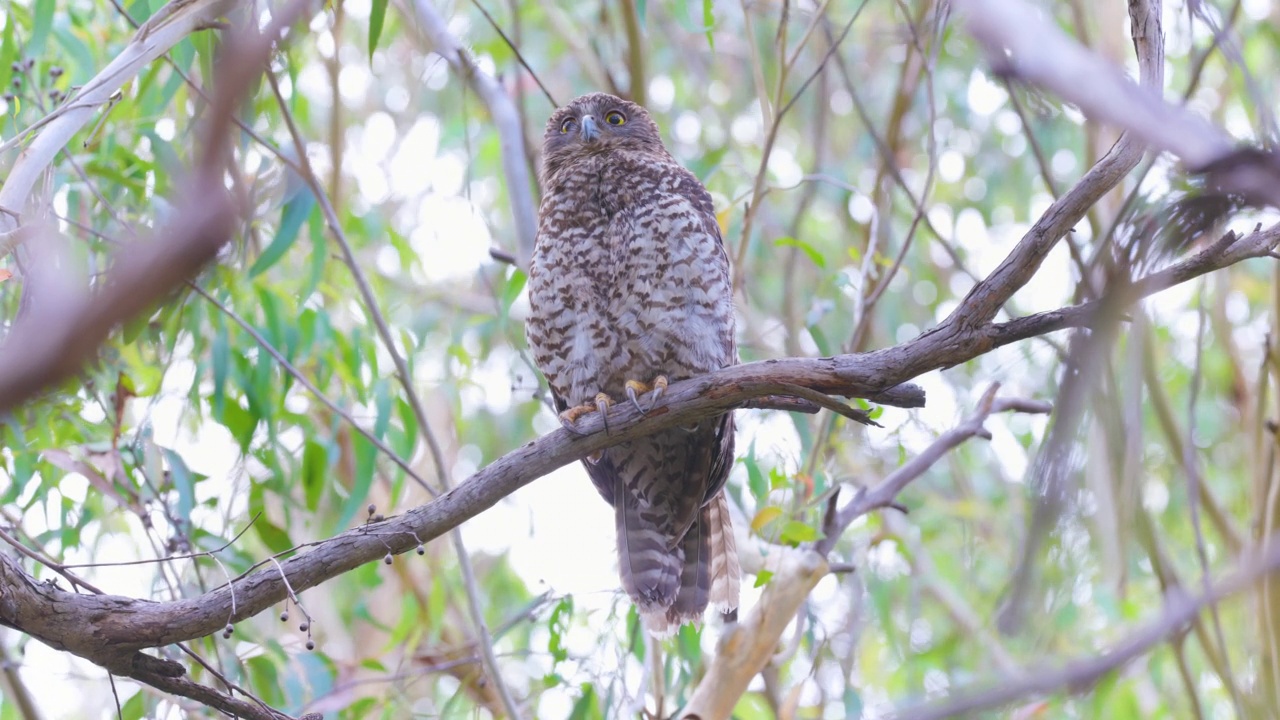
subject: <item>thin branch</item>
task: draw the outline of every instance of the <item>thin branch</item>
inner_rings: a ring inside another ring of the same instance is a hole
[[[359,290],[365,307],[396,370],[396,376],[418,424],[436,469],[438,480],[447,491],[451,486],[442,448],[435,434],[413,381],[412,374],[391,333],[390,327],[379,307],[371,285],[357,261],[330,200],[321,187],[306,153],[306,147],[274,74],[269,72],[267,77],[295,146],[303,172],[302,177],[317,198],[326,221]],[[479,601],[479,592],[460,532],[454,528],[451,539],[458,558],[473,623],[480,641],[481,656],[509,715],[514,718],[521,717],[517,706],[499,671]],[[411,474],[425,490],[435,496],[435,490],[415,474]]]
[[[527,268],[533,252],[537,226],[531,179],[525,161],[524,138],[519,115],[511,99],[495,79],[480,70],[470,56],[448,30],[446,22],[429,0],[413,0],[417,24],[425,34],[435,52],[443,57],[451,67],[472,89],[488,109],[495,129],[499,137],[503,171],[506,178],[517,242],[516,247],[521,267]]]
[[[951,450],[974,436],[990,439],[990,434],[984,427],[985,420],[993,413],[1009,411],[1039,414],[1047,414],[1053,408],[1047,403],[1022,399],[996,399],[999,384],[995,383],[983,395],[974,414],[936,440],[923,452],[912,458],[871,489],[863,489],[843,508],[836,512],[823,526],[824,537],[816,544],[816,551],[825,554],[830,552],[846,528],[855,520],[873,510],[891,506],[905,487],[918,478]]]
[[[983,687],[958,690],[950,699],[896,713],[897,720],[940,720],[1000,707],[1024,697],[1065,691],[1075,693],[1085,691],[1107,675],[1146,653],[1180,631],[1200,613],[1205,606],[1246,590],[1260,579],[1280,570],[1280,541],[1270,540],[1261,550],[1245,555],[1236,571],[1211,584],[1208,590],[1193,596],[1177,590],[1169,596],[1162,612],[1113,645],[1113,649],[1094,657],[1083,658],[1062,664],[1033,667],[1015,678],[1004,677]]]
[[[867,0],[863,0],[838,37],[832,41],[821,61],[786,104],[770,118],[769,128],[762,151],[760,164],[754,179],[751,196],[744,215],[739,242],[733,263],[734,267],[735,291],[740,290],[745,273],[744,266],[746,251],[750,242],[754,219],[765,192],[769,160],[781,126],[781,121],[786,112],[791,108],[836,52],[867,4]],[[779,77],[777,95],[774,100],[775,105],[781,102],[785,74]],[[761,103],[762,110],[766,109],[766,102],[762,96]],[[770,113],[763,113],[767,118]]]
[[[202,29],[236,3],[232,0],[172,0],[140,27],[129,44],[104,68],[83,86],[68,101],[0,147],[2,152],[39,129],[39,134],[23,149],[0,189],[0,208],[8,208],[17,213],[24,213],[28,197],[38,178],[77,132],[92,119],[98,108],[108,104],[114,94],[152,62],[192,33]],[[18,218],[0,212],[0,256],[7,255],[22,238],[19,234],[7,234],[19,227]]]
[[[473,5],[481,12],[490,25],[499,35],[507,46],[513,52],[521,66],[527,71],[548,100],[553,110],[560,106],[536,73],[524,58],[516,43],[511,40],[481,3],[480,0],[472,0]]]
[[[774,656],[781,635],[797,614],[813,588],[830,570],[825,558],[842,533],[854,519],[874,509],[891,505],[900,491],[957,445],[974,436],[988,436],[982,424],[991,413],[1009,410],[1027,412],[1048,412],[1048,405],[1025,400],[995,398],[999,384],[994,384],[981,399],[977,412],[955,429],[943,435],[921,454],[904,465],[869,492],[861,493],[842,510],[828,513],[823,528],[824,538],[810,547],[780,549],[766,558],[766,566],[773,574],[760,600],[744,620],[727,628],[718,645],[716,655],[687,705],[677,716],[683,720],[692,720],[728,717],[751,681]]]
[[[1195,540],[1196,554],[1200,566],[1202,587],[1207,595],[1211,590],[1211,571],[1200,512],[1200,491],[1205,485],[1199,466],[1195,441],[1197,408],[1203,376],[1204,335],[1207,324],[1207,317],[1204,305],[1205,284],[1202,280],[1197,300],[1197,310],[1198,320],[1196,338],[1196,349],[1187,409],[1188,425],[1181,460],[1186,477],[1187,501]],[[1210,599],[1208,603],[1208,609],[1215,641],[1224,666],[1224,680],[1228,688],[1237,716],[1244,717],[1243,703],[1235,674],[1231,668],[1229,648],[1224,635],[1217,603]]]
[[[66,570],[70,566],[61,564],[54,560],[46,554],[29,548],[4,530],[0,528],[0,539],[11,546],[21,554],[49,568],[64,578],[74,587],[78,586],[96,594],[103,594],[102,590]]]
[[[645,63],[646,50],[641,34],[642,19],[639,14],[640,10],[635,0],[621,0],[624,30],[627,38],[628,55],[627,60],[629,93],[631,101],[644,106],[647,94]]]
[[[1120,68],[1080,44],[1022,0],[957,0],[956,5],[964,11],[969,32],[983,45],[997,73],[1012,75],[1046,88],[1079,107],[1091,119],[1117,126],[1157,149],[1174,153],[1194,172],[1213,171],[1217,185],[1224,189],[1273,206],[1280,206],[1280,158],[1271,153],[1237,151],[1235,142],[1226,132],[1186,107],[1172,104],[1162,99],[1162,85],[1135,84]],[[1147,15],[1144,23],[1134,25],[1135,41],[1140,33],[1160,46],[1158,15]]]
[[[427,483],[408,462],[362,425],[348,412],[339,406],[318,388],[262,335],[250,324],[231,309],[218,300],[196,283],[188,282],[190,288],[230,318],[279,364],[282,368],[326,407],[372,444],[420,485],[426,487]]]

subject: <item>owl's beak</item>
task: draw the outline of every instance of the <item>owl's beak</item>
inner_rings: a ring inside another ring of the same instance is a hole
[[[586,115],[582,118],[581,127],[581,135],[584,140],[588,142],[594,141],[599,135],[600,128],[593,115]]]

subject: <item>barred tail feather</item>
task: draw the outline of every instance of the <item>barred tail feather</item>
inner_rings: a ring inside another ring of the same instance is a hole
[[[711,580],[709,559],[710,551],[709,536],[707,532],[709,521],[708,510],[704,508],[677,547],[671,549],[671,555],[681,563],[678,591],[671,605],[665,608],[641,608],[641,616],[647,630],[656,637],[663,638],[674,635],[683,624],[700,622],[709,602]]]
[[[619,572],[622,586],[643,614],[651,610],[664,612],[675,600],[680,586],[681,558],[669,548],[666,535],[660,525],[641,511],[639,499],[619,486],[614,502],[619,560]]]
[[[727,498],[722,489],[705,508],[706,522],[710,559],[710,603],[723,614],[736,613],[739,603],[741,571]]]
[[[681,571],[679,591],[670,609],[670,616],[678,623],[685,621],[699,621],[708,606],[711,580],[709,559],[710,549],[708,530],[710,520],[708,510],[704,507],[681,541],[677,551],[683,564]]]

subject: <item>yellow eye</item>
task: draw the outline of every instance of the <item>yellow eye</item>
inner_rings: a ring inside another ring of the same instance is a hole
[[[563,121],[560,127],[560,134],[567,134],[573,130],[577,123],[573,118],[568,118]]]
[[[620,126],[626,124],[626,118],[620,111],[611,111],[605,115],[605,120],[609,125]]]

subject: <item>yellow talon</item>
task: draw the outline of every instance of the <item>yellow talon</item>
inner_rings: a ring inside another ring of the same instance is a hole
[[[637,380],[626,380],[625,387],[627,396],[635,408],[645,415],[656,406],[658,400],[668,385],[668,381],[665,375],[658,375],[650,385]],[[647,411],[641,407],[638,401],[638,394],[652,393]]]
[[[597,394],[591,402],[569,408],[561,412],[559,416],[563,424],[572,431],[578,419],[584,415],[594,412],[600,412],[604,421],[605,430],[608,431],[607,420],[607,411],[615,402],[606,394],[602,392]]]

